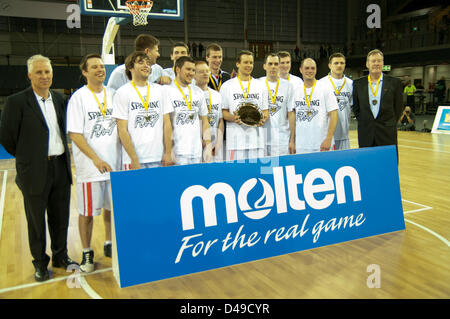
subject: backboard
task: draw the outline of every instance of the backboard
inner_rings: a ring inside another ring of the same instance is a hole
[[[127,0],[79,0],[79,4],[81,9],[81,14],[88,15],[93,15],[115,17],[130,17],[129,11],[125,3]],[[183,0],[155,0],[149,16],[150,19],[181,20],[183,19]]]

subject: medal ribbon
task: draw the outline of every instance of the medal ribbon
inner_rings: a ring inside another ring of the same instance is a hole
[[[345,85],[346,81],[346,79],[344,76],[344,82],[338,92],[338,90],[337,90],[335,85],[330,75],[328,75],[328,77],[330,81],[331,82],[336,94],[336,98],[339,95]]]
[[[218,87],[217,87],[216,83],[211,74],[211,72],[209,76],[209,77],[212,83],[215,90],[218,91],[220,90],[222,83],[222,77],[221,77],[219,73],[219,80],[220,78],[219,82]]]
[[[145,111],[147,111],[149,104],[149,85],[150,84],[146,83],[147,87],[147,93],[146,97],[147,99],[145,102],[141,95],[133,81],[131,81],[132,86],[133,86],[141,100],[141,101],[143,104]]]
[[[247,99],[248,95],[250,91],[250,87],[251,77],[249,77],[247,92],[247,94],[245,94],[245,91],[241,81],[238,75],[237,77],[239,82],[242,90],[244,94],[244,99]]]
[[[106,115],[107,108],[107,104],[106,91],[104,87],[103,86],[104,95],[104,99],[103,106],[104,104],[104,109],[103,109],[101,104],[97,98],[96,94],[95,93],[92,89],[88,87],[90,91],[91,91],[94,96],[95,99],[97,103],[101,113],[103,116],[104,118]]]
[[[273,97],[269,86],[269,84],[267,78],[266,79],[266,85],[268,89],[271,101],[272,101],[272,104],[275,104],[278,91],[279,85],[279,79],[277,79],[277,83],[275,93]]]
[[[317,80],[315,80],[314,84],[311,91],[309,99],[307,97],[306,88],[304,85],[304,90],[305,100],[307,104],[308,110],[310,107],[310,105],[314,89],[317,82]]]
[[[208,90],[209,98],[208,113],[211,113],[212,105],[211,96],[211,92],[209,88],[207,88]]]
[[[174,82],[182,95],[186,103],[189,110],[190,111],[192,107],[192,96],[190,87],[188,84],[189,95],[190,99],[190,103],[189,104],[185,95],[177,81],[178,80],[174,80]]]
[[[380,76],[376,83],[376,88],[374,93],[373,87],[371,81],[370,74],[368,77],[368,82],[371,89],[373,95],[376,100],[377,93],[379,88],[379,84],[382,76],[380,74]]]

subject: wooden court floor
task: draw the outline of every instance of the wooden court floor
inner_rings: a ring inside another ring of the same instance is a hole
[[[76,273],[49,267],[51,280],[43,283],[36,283],[33,277],[34,271],[28,246],[26,222],[21,194],[14,182],[15,175],[14,160],[0,161],[0,183],[1,187],[0,210],[0,256],[0,299],[19,298],[62,298],[159,298],[205,298],[241,298],[245,299],[266,298],[300,299],[305,298],[450,298],[450,168],[450,136],[413,132],[399,132],[399,171],[406,230],[398,232],[247,263],[123,289],[118,287],[111,269],[111,259],[103,256],[104,227],[101,217],[96,217],[94,225],[93,246],[96,256],[96,272],[78,277]],[[69,257],[81,262],[81,247],[78,231],[78,216],[75,210],[75,189],[73,187],[68,245]],[[373,266],[379,271],[379,287],[369,288],[367,279],[375,274]],[[357,146],[356,132],[351,130],[351,144],[353,149]],[[50,247],[47,252],[50,256]]]

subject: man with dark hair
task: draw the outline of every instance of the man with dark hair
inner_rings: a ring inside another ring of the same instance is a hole
[[[366,66],[369,71],[369,75],[353,81],[353,110],[358,122],[358,139],[359,147],[366,147],[386,145],[397,145],[397,122],[402,112],[403,107],[402,84],[399,79],[383,74],[384,59],[383,54],[380,50],[376,49],[369,52],[366,61]]]
[[[280,78],[284,79],[288,81],[292,84],[294,89],[299,89],[302,84],[303,84],[303,80],[299,77],[292,74],[290,74],[291,66],[291,56],[289,52],[285,51],[281,51],[277,53],[280,59],[280,67],[279,65],[280,73]]]
[[[338,150],[350,149],[350,145],[348,133],[349,129],[351,110],[352,101],[353,81],[344,75],[346,60],[344,55],[340,53],[333,53],[329,58],[329,62],[328,66],[330,70],[329,74],[318,81],[323,83],[329,90],[333,92],[338,104],[338,121],[334,135],[335,145],[335,149]]]
[[[157,59],[160,55],[159,50],[159,40],[153,36],[148,34],[140,34],[135,40],[134,46],[136,51],[142,51],[146,53],[150,59],[151,71],[147,80],[152,83],[170,84],[170,78],[163,75],[163,70],[161,66],[155,63]],[[115,91],[128,82],[129,80],[126,75],[126,69],[124,64],[115,68],[113,72],[112,72],[108,81],[107,87]]]
[[[34,277],[36,281],[44,281],[49,279],[49,273],[47,268],[50,258],[46,253],[46,212],[48,228],[51,240],[52,260],[53,267],[61,267],[66,268],[72,264],[77,264],[67,255],[67,238],[70,210],[70,194],[72,179],[69,150],[65,133],[66,127],[66,115],[67,97],[51,89],[53,74],[51,63],[49,59],[41,55],[34,55],[27,60],[28,72],[28,77],[31,82],[31,87],[8,97],[2,115],[0,130],[0,142],[8,153],[16,158],[16,182],[23,195],[25,212],[27,221],[29,245],[35,269]]]
[[[303,76],[304,84],[299,90],[294,90],[294,96],[289,115],[289,120],[291,132],[289,149],[291,154],[307,153],[334,150],[334,141],[333,137],[336,127],[338,119],[337,111],[338,105],[335,97],[331,90],[322,83],[316,80],[317,68],[316,62],[310,58],[306,58],[301,63],[300,70]]]
[[[209,68],[211,72],[209,81],[208,86],[216,91],[220,91],[222,84],[231,78],[229,73],[221,69],[221,67],[223,60],[223,51],[220,45],[216,43],[210,43],[206,48],[206,60],[208,63]]]
[[[116,120],[112,117],[113,107],[112,99],[113,91],[103,85],[106,74],[104,65],[100,55],[92,54],[83,57],[80,67],[83,76],[86,80],[87,84],[75,92],[69,101],[67,116],[67,131],[73,143],[72,148],[77,176],[77,208],[79,215],[79,231],[83,250],[80,268],[83,272],[94,272],[94,252],[91,247],[91,242],[94,220],[94,216],[99,216],[103,212],[103,219],[105,227],[105,235],[104,253],[106,257],[112,257],[111,228],[111,216],[110,179],[109,172],[120,170],[120,143],[117,131]]]
[[[176,164],[180,165],[201,163],[202,157],[203,147],[205,147],[204,154],[204,162],[211,162],[211,151],[212,147],[211,142],[210,128],[208,120],[208,110],[203,91],[198,87],[191,84],[195,73],[195,62],[190,56],[184,56],[177,59],[175,66],[176,77],[173,84],[165,87],[166,106],[174,109],[172,117],[173,128],[174,154]]]
[[[181,42],[176,42],[172,47],[172,53],[171,51],[170,57],[173,62],[173,67],[167,68],[163,70],[163,75],[168,76],[171,80],[172,81],[176,78],[175,71],[175,63],[178,58],[182,56],[188,56],[189,54],[189,49],[187,45],[185,43]]]
[[[271,53],[265,56],[263,67],[266,72],[266,76],[259,79],[263,84],[265,86],[268,93],[268,100],[269,118],[264,125],[264,129],[266,130],[266,156],[274,156],[289,155],[289,145],[290,133],[288,119],[288,109],[292,103],[293,93],[292,84],[286,80],[279,77],[279,63],[280,59],[278,55],[274,53]]]
[[[236,66],[238,70],[238,76],[224,83],[220,91],[222,96],[223,110],[222,109],[223,117],[226,122],[226,160],[243,160],[253,158],[259,158],[264,156],[265,140],[265,135],[262,127],[268,118],[268,104],[267,89],[265,89],[261,82],[251,76],[254,66],[254,57],[252,52],[248,51],[242,51],[237,55],[236,62]],[[260,121],[256,126],[249,126],[243,123],[236,111],[244,104],[250,104],[264,114]]]
[[[128,75],[131,81],[119,88],[113,98],[113,117],[117,119],[118,132],[122,146],[122,164],[124,170],[136,169],[172,165],[172,128],[169,113],[173,112],[172,108],[165,105],[163,87],[155,83],[151,83],[147,81],[151,68],[151,60],[144,51],[131,53],[126,59],[125,64]]]

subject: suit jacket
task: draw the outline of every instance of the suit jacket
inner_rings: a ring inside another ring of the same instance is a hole
[[[16,183],[21,190],[27,194],[34,195],[42,193],[46,183],[48,164],[49,131],[43,114],[31,87],[7,98],[5,107],[2,113],[0,129],[0,143],[5,147],[6,151],[16,158]],[[64,155],[67,166],[67,172],[70,182],[72,182],[70,156],[66,136],[66,119],[67,97],[57,92],[50,90],[57,117],[58,122],[65,151]]]
[[[358,79],[353,82],[353,104],[352,108],[358,122],[358,137],[359,147],[365,147],[385,145],[397,145],[397,122],[401,115],[403,110],[403,95],[402,84],[400,80],[394,77],[384,75],[382,87],[380,109],[376,118],[374,118],[369,102],[368,76],[363,77]]]

